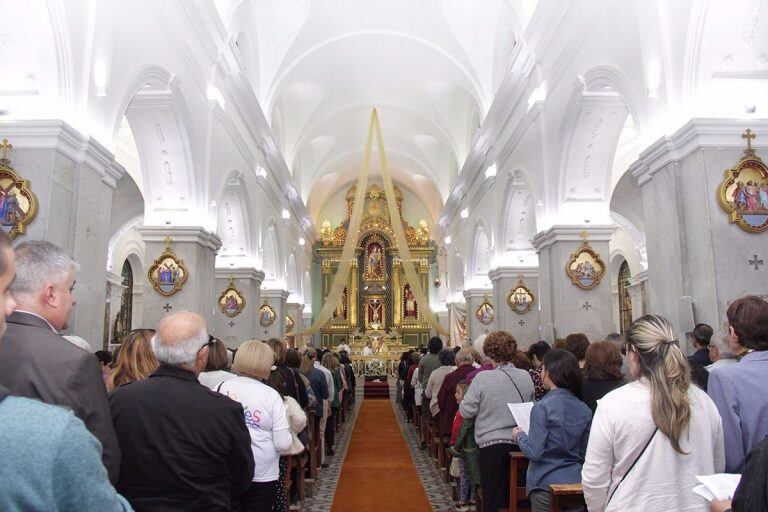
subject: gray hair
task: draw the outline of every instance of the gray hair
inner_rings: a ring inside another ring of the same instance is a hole
[[[174,366],[190,365],[194,365],[198,353],[208,340],[208,334],[204,324],[199,331],[194,336],[184,340],[179,341],[173,345],[168,345],[163,342],[159,329],[152,338],[152,347],[158,362]]]
[[[14,249],[16,270],[16,277],[11,287],[11,294],[29,294],[39,292],[47,284],[61,284],[70,271],[75,272],[79,271],[79,266],[67,252],[50,242],[43,240],[30,240],[20,244]]]
[[[474,363],[474,358],[472,352],[472,347],[462,347],[456,354],[455,360],[455,364],[458,365],[469,363]]]
[[[731,356],[733,355],[733,351],[728,336],[723,333],[715,333],[711,338],[709,343],[710,347],[714,346],[718,349],[718,353],[720,358]]]

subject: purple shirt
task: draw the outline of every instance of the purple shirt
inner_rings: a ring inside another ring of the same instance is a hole
[[[743,471],[746,456],[753,447],[768,436],[768,393],[764,390],[768,389],[768,351],[760,351],[747,354],[739,363],[713,368],[709,376],[707,392],[716,405],[722,419],[726,460],[726,472],[739,473]]]
[[[472,381],[478,373],[488,370],[492,370],[494,369],[493,365],[489,364],[484,364],[473,371],[467,375],[466,380],[467,385],[471,384]]]

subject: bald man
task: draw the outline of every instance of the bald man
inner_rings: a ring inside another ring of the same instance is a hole
[[[165,316],[159,323],[152,344],[160,366],[148,380],[121,385],[109,397],[117,437],[124,454],[117,488],[138,511],[221,511],[234,509],[253,478],[254,465],[250,436],[244,421],[244,411],[240,404],[199,384],[197,377],[206,364],[211,340],[204,319],[195,313],[181,312]]]

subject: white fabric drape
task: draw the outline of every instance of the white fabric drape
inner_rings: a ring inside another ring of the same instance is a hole
[[[453,346],[463,346],[466,335],[466,321],[467,317],[466,310],[466,305],[462,308],[458,303],[450,303],[450,333],[451,341]]]

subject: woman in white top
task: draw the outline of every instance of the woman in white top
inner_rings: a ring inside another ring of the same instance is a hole
[[[202,384],[210,389],[215,391],[222,382],[236,377],[234,374],[228,371],[230,366],[228,351],[225,344],[217,338],[213,338],[213,345],[210,346],[206,365],[203,371],[198,376],[198,381]]]
[[[251,437],[251,443],[255,464],[253,482],[243,498],[242,510],[250,512],[271,512],[275,498],[276,484],[279,477],[279,458],[281,452],[286,452],[291,448],[292,436],[286,413],[286,407],[279,393],[264,383],[269,376],[275,360],[275,355],[272,349],[263,342],[252,340],[242,344],[236,354],[233,367],[238,376],[221,384],[219,391],[242,404],[244,410],[245,422]]]
[[[691,385],[689,364],[679,347],[674,328],[661,316],[650,315],[639,318],[629,328],[627,335],[629,370],[635,381],[611,392],[599,401],[592,424],[582,476],[584,496],[590,512],[611,511],[692,511],[703,512],[709,508],[707,502],[692,491],[697,483],[695,476],[716,473],[725,470],[722,423],[714,402],[696,386]]]

